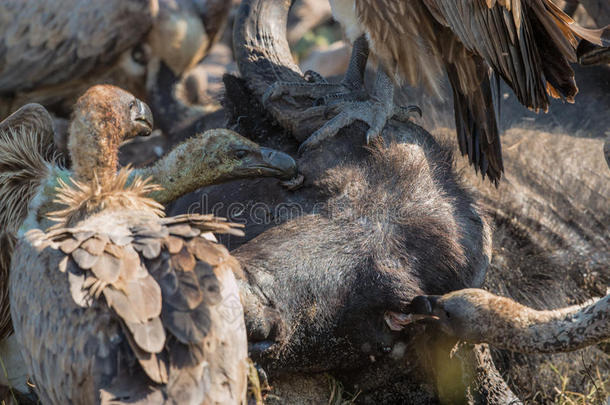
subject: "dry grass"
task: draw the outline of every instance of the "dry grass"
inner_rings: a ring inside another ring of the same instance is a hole
[[[340,381],[330,375],[327,375],[327,378],[330,390],[330,395],[328,400],[327,405],[351,405],[355,404],[358,397],[360,393],[360,391],[354,394],[345,391],[344,387]]]
[[[592,367],[586,369],[586,379],[583,387],[583,392],[576,392],[572,391],[568,388],[570,384],[570,378],[567,374],[567,370],[560,370],[551,363],[547,366],[557,375],[560,380],[560,386],[555,386],[554,389],[557,394],[555,401],[555,405],[587,405],[591,404],[600,405],[605,405],[610,398],[610,377],[607,372],[603,373],[598,366]]]

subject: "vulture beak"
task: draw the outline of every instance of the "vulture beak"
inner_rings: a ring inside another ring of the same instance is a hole
[[[298,173],[297,166],[295,160],[289,155],[270,148],[262,147],[260,148],[262,161],[261,169],[271,176],[279,178],[283,180],[288,180],[294,178]]]
[[[433,311],[440,296],[434,295],[423,295],[421,296],[416,296],[411,302],[408,307],[410,311],[414,314],[430,317],[438,318],[433,315]]]
[[[413,299],[409,305],[407,305],[405,313],[400,312],[387,311],[384,315],[384,319],[389,328],[394,331],[400,331],[406,326],[421,320],[426,321],[435,321],[439,319],[433,312],[439,296],[432,295],[428,296],[418,296]]]
[[[151,111],[147,104],[137,99],[132,111],[132,118],[133,122],[137,129],[137,136],[147,136],[151,134],[153,129],[153,116]]]

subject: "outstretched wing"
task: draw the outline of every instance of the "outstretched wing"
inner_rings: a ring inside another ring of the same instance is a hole
[[[148,377],[156,383],[165,384],[174,381],[168,388],[170,397],[199,403],[203,401],[206,389],[201,366],[210,350],[204,345],[210,334],[218,330],[211,315],[212,308],[218,305],[222,298],[221,271],[240,272],[239,264],[221,244],[216,243],[212,232],[242,234],[234,225],[211,216],[191,215],[143,222],[131,228],[119,228],[103,233],[71,228],[57,229],[47,234],[47,238],[67,256],[60,262],[60,271],[67,273],[73,300],[80,306],[87,308],[103,298],[108,306],[118,316],[132,353]],[[192,377],[181,377],[183,372]]]
[[[107,0],[101,1],[79,0],[43,0],[37,1],[5,0],[0,3],[0,94],[26,90],[45,85],[51,85],[86,76],[98,67],[114,63],[122,52],[137,44],[151,27],[158,0]]]

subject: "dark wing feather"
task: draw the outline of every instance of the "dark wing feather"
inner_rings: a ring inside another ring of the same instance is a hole
[[[76,229],[57,229],[47,235],[56,248],[68,256],[66,267],[73,300],[81,307],[87,307],[103,296],[107,304],[120,320],[133,354],[146,374],[156,383],[169,383],[168,369],[180,369],[181,365],[196,366],[195,361],[203,361],[204,341],[212,329],[211,308],[221,302],[221,285],[215,271],[240,271],[239,266],[226,249],[215,242],[210,230],[222,233],[238,233],[237,226],[211,216],[191,215],[150,221],[127,230],[113,229],[112,236]],[[131,244],[120,246],[113,241],[131,239]]]
[[[27,90],[41,86],[52,85],[84,77],[100,66],[113,64],[121,53],[138,43],[151,27],[153,20],[153,7],[157,0],[107,0],[101,1],[79,0],[43,0],[37,1],[5,0],[0,3],[0,94]]]
[[[547,94],[553,97],[563,97],[572,102],[577,92],[573,71],[568,63],[575,62],[575,48],[577,44],[572,20],[548,0],[423,0],[438,22],[450,28],[468,50],[481,57],[511,86],[521,103],[530,108],[537,110],[547,110],[549,103]]]
[[[499,92],[494,90],[492,86],[490,69],[483,59],[470,53],[452,33],[447,30],[444,33],[444,40],[440,41],[445,67],[453,90],[455,121],[460,151],[463,155],[467,154],[470,162],[483,176],[487,175],[489,179],[497,184],[503,171],[503,166],[497,117],[499,113]]]
[[[0,339],[3,339],[13,332],[10,317],[10,307],[8,297],[8,273],[17,231],[27,216],[29,203],[36,193],[37,187],[46,176],[48,170],[46,163],[51,160],[54,133],[53,128],[53,120],[45,108],[38,104],[29,104],[22,107],[4,120],[0,122],[0,222],[3,228],[0,234],[0,244],[2,248],[0,254]]]

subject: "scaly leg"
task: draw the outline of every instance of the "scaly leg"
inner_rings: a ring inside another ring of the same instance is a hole
[[[370,97],[364,87],[364,74],[369,52],[368,42],[365,37],[361,35],[354,43],[349,67],[344,78],[340,84],[330,84],[320,75],[314,72],[306,72],[307,83],[299,83],[279,82],[272,85],[263,97],[264,103],[287,95],[293,97],[309,97],[315,100],[315,105],[326,105],[331,110],[337,113],[335,117],[326,123],[301,144],[300,151],[317,146],[324,140],[337,134],[339,130],[358,120],[368,124],[367,143],[381,133],[387,121],[392,117],[405,122],[415,113],[421,116],[421,110],[417,106],[401,107],[394,105],[394,83],[380,65],[376,80]]]

